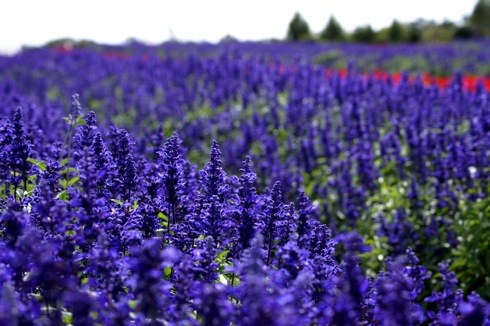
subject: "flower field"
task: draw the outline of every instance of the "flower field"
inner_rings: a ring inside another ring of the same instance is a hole
[[[490,325],[490,182],[490,73],[489,42],[450,45],[365,47],[357,45],[331,47],[315,44],[264,44],[246,43],[211,45],[167,44],[157,47],[144,46],[28,49],[16,55],[0,57],[0,325],[461,325]]]

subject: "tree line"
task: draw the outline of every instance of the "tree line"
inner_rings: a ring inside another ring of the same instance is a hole
[[[350,41],[366,43],[383,42],[410,42],[414,43],[423,42],[461,40],[477,38],[490,37],[490,0],[479,0],[470,16],[465,18],[463,23],[459,24],[449,21],[445,21],[441,23],[421,19],[408,23],[404,23],[394,20],[390,26],[379,30],[375,30],[369,25],[359,26],[351,33],[346,32],[334,16],[331,16],[323,30],[318,34],[312,33],[306,20],[297,12],[289,24],[286,40],[291,41],[326,41],[343,42]]]

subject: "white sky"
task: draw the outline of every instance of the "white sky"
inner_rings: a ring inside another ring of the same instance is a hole
[[[135,1],[117,0],[3,0],[0,6],[0,52],[9,53],[19,49],[23,45],[41,45],[51,40],[66,37],[94,40],[98,42],[117,44],[133,38],[152,43],[159,43],[173,37],[183,41],[206,41],[215,42],[229,34],[241,40],[259,40],[271,38],[282,38],[286,35],[287,27],[295,12],[300,12],[309,24],[312,32],[319,32],[324,26],[332,13],[346,30],[352,31],[355,27],[369,23],[376,29],[388,26],[395,18],[402,22],[408,22],[420,18],[431,19],[440,22],[446,19],[456,22],[461,22],[463,17],[470,14],[477,0],[299,0],[142,0]]]

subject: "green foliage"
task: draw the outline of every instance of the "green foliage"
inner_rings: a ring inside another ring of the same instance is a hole
[[[170,266],[166,266],[164,269],[164,273],[165,277],[167,280],[170,279],[171,276],[173,272],[173,270]]]
[[[375,41],[376,34],[369,24],[368,26],[364,26],[356,28],[352,35],[352,40],[356,42],[369,43],[371,43]]]
[[[79,176],[74,176],[68,180],[64,179],[60,180],[60,183],[61,187],[65,189],[74,185],[80,180]]]
[[[86,125],[86,122],[83,116],[74,117],[70,114],[69,116],[65,117],[63,117],[63,120],[71,127],[75,127],[79,126]]]
[[[46,169],[46,163],[42,161],[39,161],[33,158],[28,158],[27,161],[36,166],[42,171],[45,171]]]
[[[486,299],[490,299],[490,197],[485,198],[475,202],[461,201],[460,206],[461,213],[455,226],[458,235],[459,245],[453,251],[454,260],[451,267],[457,274],[459,280],[467,292],[477,291]]]
[[[309,26],[308,24],[302,17],[299,13],[296,13],[293,18],[289,25],[287,36],[287,40],[292,41],[302,41],[311,40],[312,38]]]
[[[347,61],[345,55],[341,50],[337,49],[333,49],[319,55],[314,58],[313,61],[316,64],[323,65],[321,66],[332,68],[345,68],[347,64]]]
[[[397,42],[401,42],[405,40],[405,34],[404,27],[396,20],[394,20],[388,30],[388,40],[395,43]]]
[[[47,93],[47,99],[51,101],[57,100],[61,97],[61,93],[58,87],[52,87]]]
[[[454,39],[457,40],[466,40],[471,39],[474,35],[474,33],[470,27],[466,26],[460,26],[458,27],[457,27],[454,35]]]
[[[333,16],[331,16],[326,26],[322,32],[320,34],[320,40],[327,41],[343,41],[346,39],[345,34],[341,26]]]
[[[429,42],[446,42],[450,41],[454,38],[457,28],[454,24],[448,21],[446,21],[441,24],[431,24],[428,26],[426,26],[422,32],[422,40]]]
[[[410,24],[408,28],[408,33],[407,38],[408,42],[413,43],[418,43],[422,41],[422,32],[420,28],[415,24]]]
[[[73,316],[71,312],[64,310],[61,311],[62,316],[62,320],[65,325],[72,325],[73,323]]]
[[[388,60],[384,61],[382,69],[384,70],[393,72],[398,71],[409,71],[413,72],[422,73],[432,71],[434,71],[439,67],[435,66],[430,66],[428,62],[424,57],[420,56],[416,56],[408,57],[410,56],[397,55]],[[440,71],[438,71],[437,75],[443,75],[442,66]]]
[[[471,28],[477,35],[486,37],[490,36],[490,0],[479,0],[473,11],[471,16],[469,22]]]

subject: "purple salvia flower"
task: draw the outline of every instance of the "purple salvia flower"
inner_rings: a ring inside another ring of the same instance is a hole
[[[217,283],[219,284],[202,284],[193,290],[195,299],[194,298],[193,305],[197,311],[201,325],[229,325],[234,315],[234,308],[231,301],[229,299],[229,295],[227,289],[224,285]]]
[[[240,185],[238,192],[240,211],[238,227],[238,243],[239,249],[236,251],[241,252],[249,247],[251,239],[255,236],[256,220],[255,216],[259,213],[255,209],[257,194],[255,187],[255,183],[257,178],[256,174],[251,171],[251,162],[250,157],[247,156],[246,160],[242,164],[242,169],[240,170],[242,174],[239,179]]]
[[[128,267],[132,274],[132,286],[134,295],[137,302],[136,311],[142,319],[148,318],[151,324],[158,324],[157,320],[164,317],[168,305],[166,284],[163,280],[163,265],[164,259],[161,249],[161,242],[155,239],[151,239],[143,242],[141,246],[133,248],[132,256],[128,265]]]
[[[182,185],[182,157],[181,140],[175,132],[165,143],[163,148],[159,153],[160,159],[162,162],[163,175],[162,182],[164,193],[164,204],[167,208],[165,212],[169,219],[168,224],[168,228],[170,231],[170,226],[179,222],[181,218],[180,206],[179,189]]]
[[[28,161],[28,158],[32,156],[31,146],[25,135],[22,119],[22,108],[17,108],[15,112],[12,124],[13,135],[11,151],[12,158],[11,159],[11,167],[14,174],[13,179],[14,189],[14,196],[17,196],[16,191],[18,185],[22,182],[25,191],[27,187],[27,180],[31,169],[31,165]]]
[[[226,175],[222,167],[221,154],[218,143],[214,140],[211,148],[210,159],[203,170],[200,172],[201,176],[202,195],[206,200],[210,200],[213,196],[217,196],[220,202],[222,203],[228,195],[226,187]]]
[[[82,108],[80,102],[80,98],[78,94],[73,94],[75,95],[72,95],[71,107],[71,111],[72,119],[76,119],[80,116],[82,115]]]
[[[376,281],[376,296],[375,317],[381,325],[418,325],[424,322],[426,318],[421,307],[415,302],[418,292],[417,287],[412,278],[407,275],[402,264],[404,260],[403,258],[388,263],[388,271],[380,275]]]
[[[281,183],[277,181],[271,190],[268,204],[264,216],[263,227],[264,243],[267,248],[267,254],[266,265],[269,265],[274,253],[275,241],[277,233],[277,224],[281,216],[283,209]]]
[[[298,235],[297,240],[299,246],[303,247],[311,228],[310,224],[310,220],[315,219],[316,215],[315,216],[315,211],[309,199],[303,190],[300,190],[298,197],[298,223],[296,231]]]

